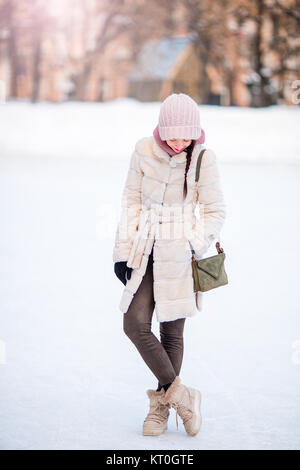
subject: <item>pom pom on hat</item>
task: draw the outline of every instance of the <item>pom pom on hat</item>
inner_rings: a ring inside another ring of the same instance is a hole
[[[197,103],[189,96],[183,93],[173,93],[166,98],[161,104],[159,116],[159,123],[158,125],[160,138],[163,140],[180,139],[178,138],[197,140],[201,135],[200,115]]]

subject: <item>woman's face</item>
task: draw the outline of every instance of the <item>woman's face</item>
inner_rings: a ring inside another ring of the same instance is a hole
[[[181,152],[191,144],[192,140],[182,139],[172,139],[166,141],[169,146],[176,152]]]

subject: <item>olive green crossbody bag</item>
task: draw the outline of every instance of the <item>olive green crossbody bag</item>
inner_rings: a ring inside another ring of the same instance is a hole
[[[224,265],[225,255],[223,248],[222,249],[218,240],[215,245],[218,253],[219,254],[198,260],[195,259],[194,252],[192,256],[192,268],[194,284],[194,292],[200,291],[203,292],[228,284],[228,280]],[[199,178],[201,162],[205,149],[202,149],[198,157],[196,171],[195,182],[198,182]]]

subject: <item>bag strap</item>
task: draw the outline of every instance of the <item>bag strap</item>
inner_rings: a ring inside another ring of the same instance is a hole
[[[202,157],[206,149],[202,149],[199,154],[197,162],[196,169],[195,181],[198,182],[200,173],[200,167],[202,159]]]
[[[195,182],[198,182],[200,174],[200,168],[203,155],[206,149],[202,149],[199,154],[196,167]],[[219,254],[224,252],[223,248],[220,245],[220,238],[219,236],[218,240],[215,245],[216,249]]]

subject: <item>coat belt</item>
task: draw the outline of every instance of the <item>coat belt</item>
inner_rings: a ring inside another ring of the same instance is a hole
[[[157,228],[157,224],[168,223],[184,223],[187,217],[190,221],[191,213],[189,212],[184,212],[182,207],[165,207],[167,208],[161,206],[148,208],[142,210],[140,216],[138,229],[135,235],[127,263],[128,267],[137,268],[141,266],[142,259],[148,241],[155,238],[155,233]]]

